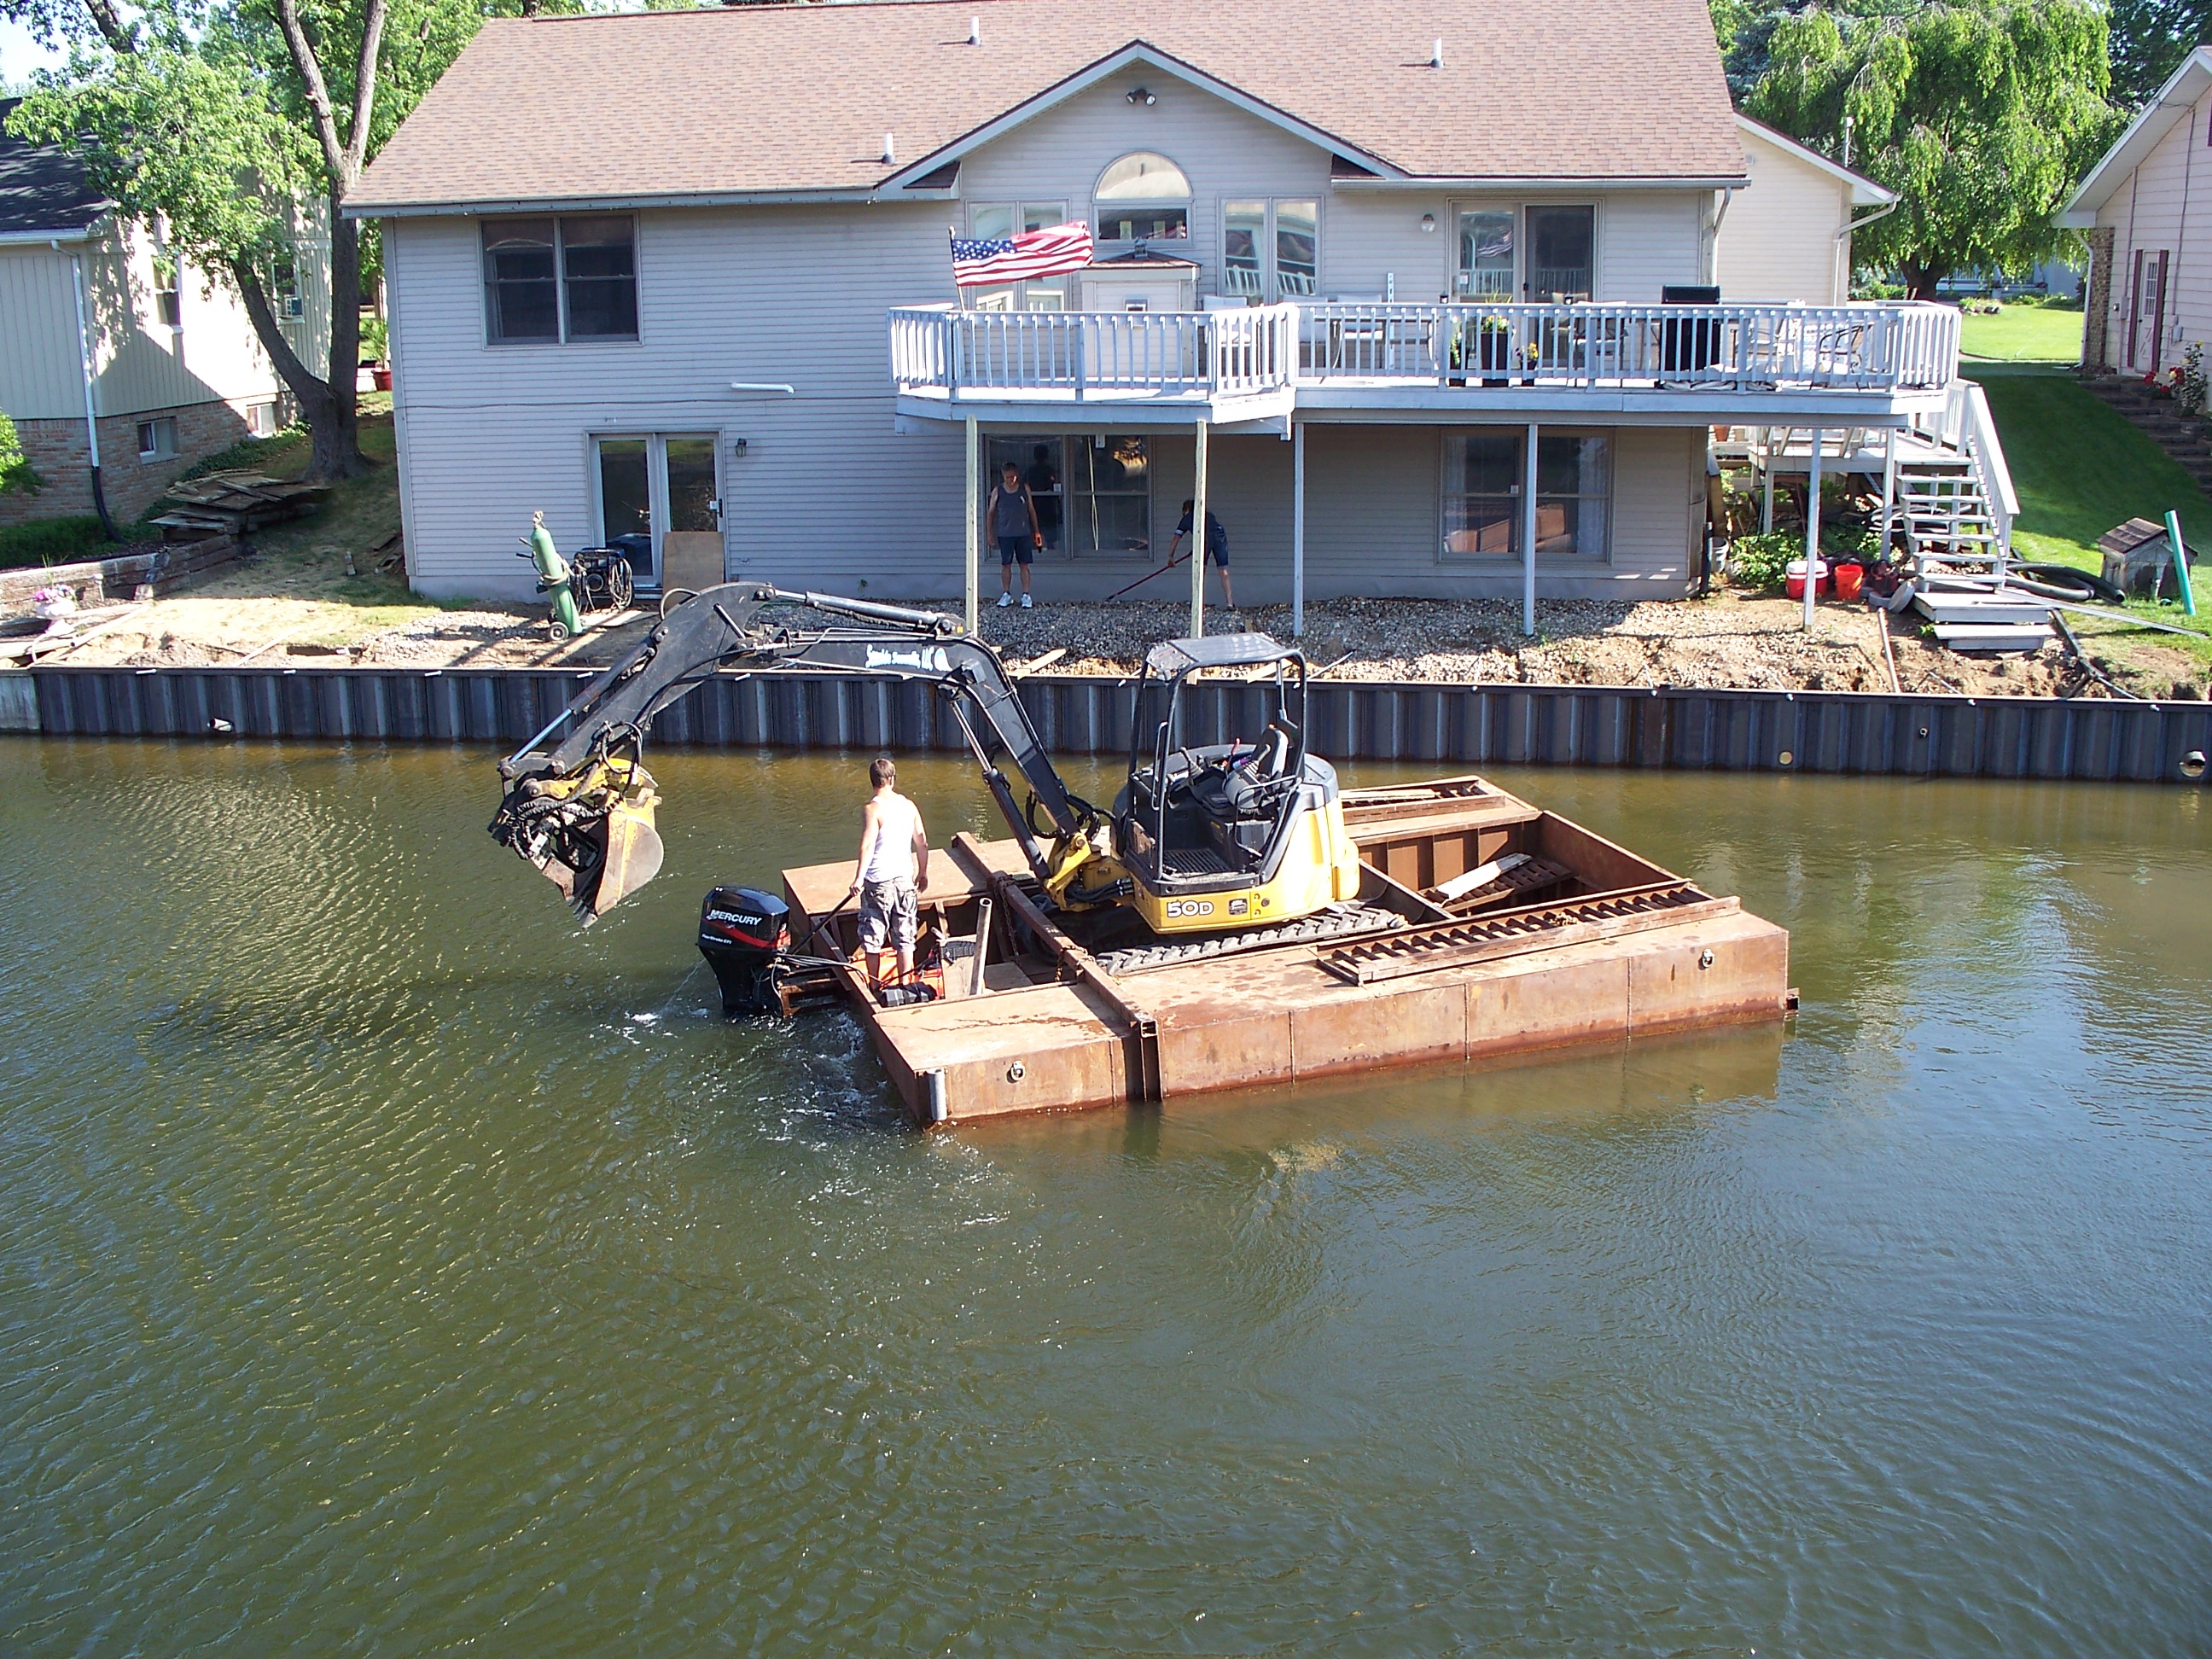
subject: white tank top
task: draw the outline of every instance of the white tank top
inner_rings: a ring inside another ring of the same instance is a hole
[[[913,882],[917,873],[912,845],[919,827],[919,811],[905,797],[894,793],[877,802],[876,836],[861,870],[861,880],[868,882],[895,881]]]

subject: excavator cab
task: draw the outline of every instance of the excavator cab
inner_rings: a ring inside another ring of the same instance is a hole
[[[1357,896],[1361,881],[1357,848],[1345,830],[1335,769],[1308,751],[1305,733],[1307,664],[1303,653],[1263,634],[1245,633],[1164,642],[1148,652],[1134,706],[1128,776],[1113,811],[1115,856],[1132,878],[1131,905],[1156,933],[1172,934],[1291,921]],[[1186,740],[1194,703],[1215,688],[1192,683],[1207,673],[1235,676],[1241,683],[1221,696],[1262,699],[1267,719],[1257,738],[1194,746]],[[1148,705],[1159,710],[1147,747],[1145,716]]]

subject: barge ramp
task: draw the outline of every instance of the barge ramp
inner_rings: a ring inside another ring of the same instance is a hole
[[[1480,778],[1344,793],[1346,823],[1363,854],[1363,902],[1398,911],[1394,929],[1177,956],[1119,973],[1039,903],[1017,844],[961,836],[933,853],[923,910],[945,951],[947,996],[931,1002],[884,1007],[851,965],[836,971],[911,1117],[923,1124],[1158,1101],[1173,1097],[1732,1023],[1780,1019],[1790,1007],[1787,931]],[[785,896],[799,921],[852,949],[848,921],[837,915],[854,869],[843,861],[785,871]],[[1486,873],[1501,863],[1523,873],[1520,884]],[[979,947],[985,963],[979,988],[968,970]]]

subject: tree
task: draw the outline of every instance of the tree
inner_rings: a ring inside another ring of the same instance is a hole
[[[2212,0],[2112,0],[2107,14],[2111,41],[2112,94],[2114,102],[2130,111],[2147,103],[2192,48],[2212,40]]]
[[[1914,298],[1932,299],[1941,281],[1962,269],[2022,274],[2040,260],[2075,251],[2079,240],[2051,222],[2074,183],[2108,142],[2117,118],[2106,97],[2109,83],[2106,15],[2088,0],[1957,0],[1854,15],[1812,9],[1778,21],[1767,46],[1768,64],[1746,101],[1747,112],[1827,153],[1837,154],[1846,115],[1853,125],[1852,165],[1900,194],[1897,209],[1862,233],[1855,254],[1865,264],[1899,270]]]
[[[0,12],[23,20],[42,40],[71,44],[68,70],[44,76],[10,124],[24,137],[60,143],[84,156],[94,181],[130,216],[161,216],[173,246],[234,289],[264,350],[296,401],[312,434],[311,477],[355,477],[369,465],[359,449],[355,392],[362,268],[362,228],[342,212],[368,161],[501,0],[155,0],[129,15],[113,0],[0,0]],[[270,294],[275,270],[293,259],[301,204],[313,201],[329,216],[331,289],[328,374],[318,377],[286,339]]]

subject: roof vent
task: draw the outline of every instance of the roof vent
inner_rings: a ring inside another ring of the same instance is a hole
[[[887,131],[884,136],[881,161],[886,165],[896,164],[896,155],[894,133]]]
[[[1430,68],[1441,69],[1444,64],[1443,40],[1438,36],[1433,42]]]
[[[969,31],[967,44],[972,46],[979,46],[981,43],[980,15],[971,15]]]

